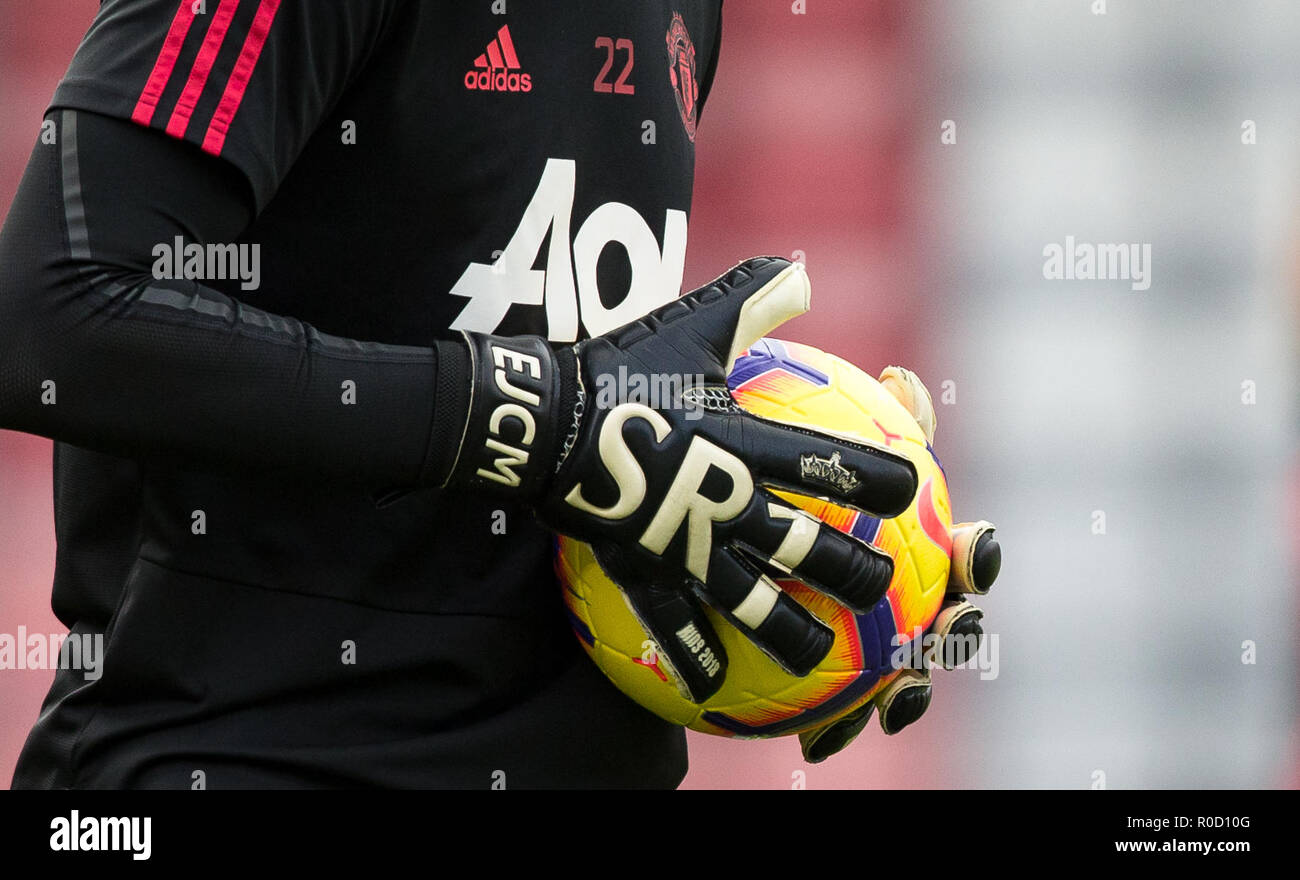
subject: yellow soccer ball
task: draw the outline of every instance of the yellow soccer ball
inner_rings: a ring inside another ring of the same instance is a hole
[[[889,447],[913,461],[918,473],[918,493],[907,510],[895,519],[882,520],[824,501],[783,492],[778,494],[824,521],[891,554],[895,571],[886,596],[868,613],[858,614],[789,578],[776,577],[778,584],[835,632],[831,652],[807,677],[791,676],[712,609],[705,610],[730,660],[721,689],[703,704],[692,703],[615,584],[606,576],[586,543],[565,538],[557,541],[556,567],[572,627],[593,661],[627,696],[664,719],[708,734],[747,738],[791,735],[819,726],[867,703],[897,675],[904,645],[928,630],[943,602],[950,568],[952,516],[945,474],[917,421],[877,380],[845,360],[806,345],[765,338],[740,355],[727,382],[739,406],[763,418],[824,429]]]

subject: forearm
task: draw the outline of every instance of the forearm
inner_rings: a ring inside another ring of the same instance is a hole
[[[0,425],[124,457],[157,457],[251,469],[272,468],[327,474],[374,487],[438,483],[458,440],[439,437],[439,425],[467,392],[467,354],[459,342],[431,343],[429,347],[395,346],[334,337],[291,317],[268,314],[194,281],[158,281],[151,272],[153,245],[177,239],[197,243],[234,241],[253,218],[243,179],[233,168],[179,143],[115,120],[79,113],[75,131],[61,124],[58,145],[38,145],[0,237]],[[125,170],[147,168],[148,186],[141,187]]]

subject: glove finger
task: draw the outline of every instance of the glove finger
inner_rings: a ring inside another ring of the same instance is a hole
[[[665,588],[635,587],[624,592],[634,614],[652,638],[657,649],[657,659],[669,667],[666,673],[673,676],[686,697],[699,705],[716,694],[725,680],[727,661],[725,650],[695,597],[689,593]]]
[[[892,735],[918,720],[928,708],[931,700],[931,678],[928,670],[905,668],[873,699],[880,712],[880,725],[885,734]]]
[[[937,658],[946,669],[953,669],[964,664],[979,651],[983,635],[982,623],[983,611],[969,602],[960,594],[948,594],[932,626],[932,631],[936,638],[934,649],[941,655]]]
[[[928,389],[915,373],[900,366],[889,366],[880,374],[879,381],[908,411],[922,429],[929,443],[933,443],[937,425],[937,415]]]
[[[960,523],[952,528],[953,547],[948,586],[948,592],[983,595],[987,593],[999,574],[1001,559],[1000,546],[993,536],[996,527],[986,520],[973,523]]]
[[[828,724],[799,734],[801,749],[804,759],[809,763],[818,763],[843,749],[853,741],[861,732],[870,719],[875,707],[874,701],[868,701],[866,704]]]
[[[893,560],[888,554],[871,545],[839,531],[806,512],[782,503],[768,492],[759,492],[733,531],[735,543],[754,556],[843,604],[855,613],[868,613],[886,593],[893,575]]]
[[[795,426],[749,416],[727,418],[728,436],[723,445],[739,450],[740,457],[749,464],[757,482],[808,496],[829,499],[879,517],[896,516],[907,510],[917,491],[917,471],[909,459],[886,448],[802,426]]]
[[[679,582],[667,583],[637,575],[634,567],[616,545],[592,545],[601,567],[623,592],[634,615],[655,642],[658,658],[663,661],[686,697],[700,704],[718,692],[725,679],[728,655],[692,590],[694,585]]]
[[[768,577],[730,548],[720,548],[714,552],[709,567],[709,577],[700,590],[704,599],[787,672],[798,677],[806,676],[829,653],[834,639],[833,631],[782,590]]]

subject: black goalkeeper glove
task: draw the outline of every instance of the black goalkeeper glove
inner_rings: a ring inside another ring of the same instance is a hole
[[[603,336],[554,350],[542,337],[502,337],[465,333],[473,355],[473,386],[468,418],[447,485],[497,492],[530,504],[553,530],[589,543],[695,701],[702,702],[721,687],[727,658],[698,601],[705,601],[792,675],[805,676],[827,655],[833,640],[830,630],[778,587],[764,569],[792,576],[863,614],[885,594],[892,575],[890,556],[780,501],[767,487],[820,497],[879,516],[896,516],[908,507],[916,491],[916,471],[907,459],[881,447],[766,420],[741,411],[727,391],[726,376],[744,348],[809,307],[810,287],[802,266],[777,258],[753,258],[711,283]],[[684,389],[670,400],[607,402],[593,392],[614,382],[631,387],[626,377],[638,377],[644,387]]]

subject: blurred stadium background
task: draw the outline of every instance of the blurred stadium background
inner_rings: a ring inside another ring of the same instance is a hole
[[[853,748],[817,767],[802,764],[795,741],[734,742],[693,735],[688,787],[784,788],[937,787],[1296,787],[1300,785],[1296,572],[1300,477],[1297,467],[1297,199],[1300,176],[1300,4],[1277,2],[1121,2],[1004,0],[975,3],[934,0],[732,0],[725,8],[724,49],[715,88],[701,123],[687,288],[751,253],[802,254],[814,283],[814,311],[783,329],[783,335],[830,349],[875,372],[891,362],[913,366],[936,393],[949,381],[956,402],[940,403],[937,450],[947,466],[958,517],[995,520],[1006,552],[996,591],[981,602],[999,645],[999,677],[984,681],[974,669],[937,674],[932,710],[906,734],[886,739],[873,722]],[[7,211],[51,93],[98,5],[92,0],[0,1],[0,209]],[[48,604],[54,552],[48,440],[0,431],[0,633],[59,631]],[[1080,241],[1151,243],[1152,287],[1135,292],[1126,281],[1045,281],[1042,248],[1070,235]],[[0,784],[6,784],[52,673],[0,669]],[[1244,121],[1254,121],[1257,143],[1242,143]],[[940,142],[945,119],[954,123],[956,143]],[[1242,663],[1244,642],[1253,642],[1256,662]]]

